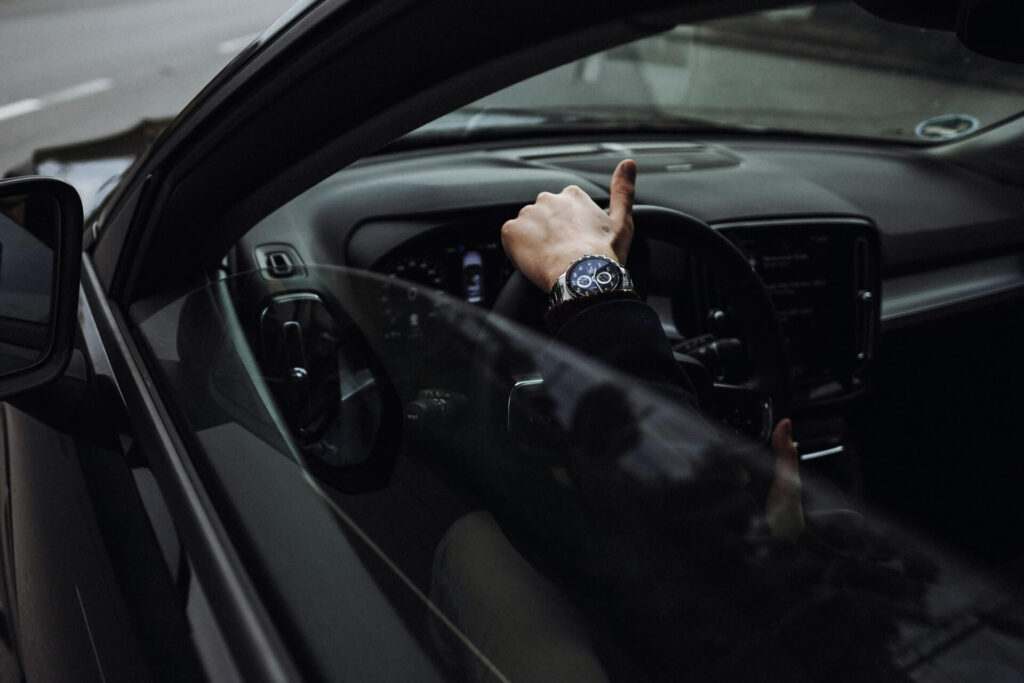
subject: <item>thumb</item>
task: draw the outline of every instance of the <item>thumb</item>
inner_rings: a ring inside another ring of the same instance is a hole
[[[787,417],[778,423],[773,431],[771,439],[773,450],[777,456],[775,472],[775,486],[780,487],[785,493],[800,488],[799,469],[799,454],[796,446],[792,438],[792,421]]]
[[[780,539],[795,541],[802,535],[805,525],[802,504],[801,485],[799,473],[799,453],[792,439],[792,422],[788,419],[784,419],[774,428],[772,436],[772,445],[777,457],[774,480],[765,503],[766,520],[773,536]]]
[[[634,199],[637,170],[636,163],[630,158],[619,163],[612,175],[610,186],[610,192],[609,215],[613,220],[621,225],[627,225],[631,228],[632,211]]]

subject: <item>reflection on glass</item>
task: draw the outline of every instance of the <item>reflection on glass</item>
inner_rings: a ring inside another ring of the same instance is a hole
[[[41,194],[31,194],[0,199],[0,373],[11,373],[29,367],[42,356],[49,341],[49,330],[59,209],[53,197]]]
[[[809,535],[797,542],[774,533],[765,498],[772,496],[775,462],[764,445],[726,434],[710,418],[640,377],[628,377],[458,299],[412,283],[353,270],[311,267],[290,293],[276,290],[258,273],[238,275],[176,301],[139,324],[156,368],[172,391],[198,446],[193,455],[235,501],[234,509],[256,547],[254,562],[288,576],[303,539],[275,535],[266,518],[277,516],[310,526],[330,514],[332,538],[315,548],[327,570],[317,598],[358,593],[362,612],[346,603],[352,620],[373,620],[372,647],[338,638],[347,661],[414,662],[454,681],[516,680],[633,681],[655,680],[814,681],[932,680],[930,673],[988,672],[988,680],[1017,680],[1023,668],[1020,597],[1006,585],[970,569],[877,510],[867,509],[807,474],[802,486]],[[262,469],[303,480],[283,496],[254,485]],[[354,547],[359,569],[327,561],[338,547]]]

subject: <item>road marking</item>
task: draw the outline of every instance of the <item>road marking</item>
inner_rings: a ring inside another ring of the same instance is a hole
[[[256,33],[224,41],[218,44],[217,50],[221,54],[236,54],[256,39],[260,34]]]
[[[106,78],[102,78],[86,82],[57,92],[43,98],[44,105],[63,103],[69,101],[109,90],[113,87],[113,83],[112,79]]]
[[[13,118],[37,111],[47,106],[64,103],[109,90],[114,86],[111,78],[100,78],[57,91],[38,98],[28,98],[5,105],[0,106],[0,121]]]
[[[36,111],[43,107],[41,99],[32,98],[19,101],[6,105],[0,107],[0,121],[12,118]]]

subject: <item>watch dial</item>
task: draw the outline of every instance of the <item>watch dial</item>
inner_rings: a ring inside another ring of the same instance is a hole
[[[622,281],[621,271],[618,265],[605,258],[594,257],[585,259],[574,266],[566,279],[570,291],[577,297],[587,296],[596,293],[616,290],[620,288]]]

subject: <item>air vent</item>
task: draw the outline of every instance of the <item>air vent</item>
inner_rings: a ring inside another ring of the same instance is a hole
[[[254,249],[253,256],[256,266],[261,272],[264,279],[282,279],[304,274],[304,270],[301,259],[296,251],[290,245],[281,243],[260,245]]]
[[[876,311],[878,307],[877,293],[873,291],[871,277],[870,246],[866,238],[860,237],[854,241],[854,276],[855,308],[854,349],[858,372],[873,357]]]
[[[860,290],[869,289],[871,285],[870,272],[870,246],[868,242],[865,238],[861,237],[855,240],[854,245],[854,275],[855,289]]]

